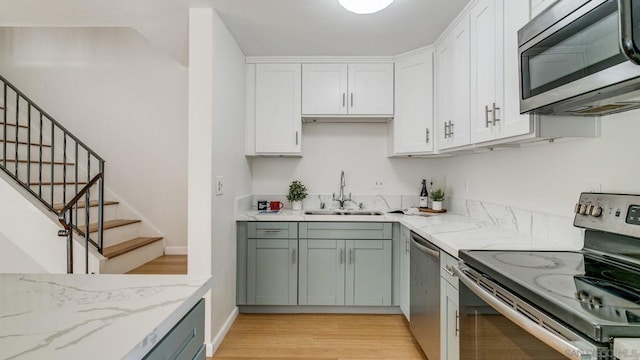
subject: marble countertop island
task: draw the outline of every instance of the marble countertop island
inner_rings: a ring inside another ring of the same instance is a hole
[[[493,214],[477,217],[448,213],[433,215],[406,215],[391,213],[373,216],[317,215],[306,215],[300,211],[285,210],[277,214],[261,214],[253,210],[248,212],[240,214],[236,217],[236,221],[277,221],[306,222],[313,221],[336,222],[342,221],[351,222],[398,222],[431,242],[456,258],[460,250],[476,250],[481,249],[504,250],[535,250],[576,251],[582,248],[582,243],[580,230],[572,226],[571,219],[562,220],[558,223],[546,217],[528,213],[522,214],[511,211],[502,211],[500,217]]]
[[[0,359],[36,359],[40,360],[65,359],[141,359],[169,332],[206,293],[211,287],[211,278],[176,275],[80,275],[46,274],[0,274]]]

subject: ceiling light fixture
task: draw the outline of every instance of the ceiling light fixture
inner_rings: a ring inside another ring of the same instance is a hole
[[[375,13],[384,9],[390,5],[394,0],[338,0],[341,5],[347,10],[354,13],[359,14],[370,14]]]

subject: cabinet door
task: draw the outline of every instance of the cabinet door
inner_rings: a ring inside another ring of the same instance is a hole
[[[347,259],[345,296],[345,305],[384,306],[391,306],[391,240],[346,240]]]
[[[433,52],[427,52],[399,62],[395,63],[395,116],[392,124],[394,133],[394,154],[419,154],[433,151],[434,136],[433,131]]]
[[[400,252],[400,274],[401,272],[400,281],[400,307],[407,320],[410,321],[410,230],[402,225],[400,239],[401,237]]]
[[[501,118],[501,106],[502,68],[502,0],[479,0],[470,12],[471,34],[471,143],[477,143],[491,140],[495,138],[495,120]]]
[[[347,64],[302,64],[302,113],[306,115],[331,114],[347,114]]]
[[[394,102],[393,63],[386,63],[384,64],[349,64],[348,69],[348,114],[353,115],[392,115]]]
[[[256,148],[256,154],[296,154],[301,152],[301,64],[256,64],[255,128]]]
[[[251,305],[297,305],[298,261],[298,240],[282,239],[249,239],[247,246],[247,303]]]
[[[503,71],[504,77],[504,96],[502,117],[500,122],[496,126],[498,131],[497,138],[506,138],[515,136],[528,134],[533,131],[533,123],[532,116],[528,114],[521,115],[519,109],[520,94],[519,85],[519,68],[517,31],[526,24],[529,19],[529,0],[510,0],[504,2],[504,67]]]
[[[452,139],[449,135],[449,123],[451,120],[451,112],[452,104],[451,91],[452,87],[451,72],[452,51],[451,46],[451,35],[448,35],[438,46],[436,50],[436,117],[435,121],[437,146],[438,150],[442,150],[447,149],[453,146]]]
[[[299,244],[300,248],[299,281],[299,305],[344,305],[345,299],[344,293],[345,275],[345,262],[346,258],[345,249],[345,240],[319,239],[310,239],[308,240],[300,240]]]
[[[451,38],[451,51],[452,57],[450,60],[452,69],[451,72],[451,96],[453,100],[451,108],[451,118],[453,126],[450,130],[451,136],[451,147],[457,147],[470,144],[470,89],[469,85],[470,77],[470,63],[469,52],[470,54],[469,16],[464,16],[452,31]]]
[[[441,322],[441,358],[449,360],[459,360],[459,348],[460,344],[459,335],[459,292],[456,288],[442,278],[441,283],[441,319],[444,319]]]

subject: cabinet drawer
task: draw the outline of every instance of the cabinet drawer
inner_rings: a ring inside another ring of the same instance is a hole
[[[298,235],[297,223],[285,222],[248,222],[248,238],[273,239],[297,239]]]
[[[300,238],[313,239],[342,239],[346,240],[351,239],[392,239],[392,223],[377,223],[373,222],[357,223],[339,222],[335,223],[327,222],[309,222],[307,223],[300,223]]]
[[[441,250],[440,264],[441,268],[441,277],[455,287],[455,289],[458,289],[458,278],[452,273],[452,268],[458,265],[458,260],[452,256]]]
[[[144,358],[146,360],[185,360],[202,359],[202,355],[198,356],[202,349],[204,342],[204,299],[201,299],[185,316]]]

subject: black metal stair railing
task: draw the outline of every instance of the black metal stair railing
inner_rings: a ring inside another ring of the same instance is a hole
[[[0,76],[0,87],[2,91],[0,138],[1,148],[0,169],[16,182],[50,211],[56,214],[63,228],[57,235],[66,237],[67,245],[67,273],[73,273],[73,235],[74,231],[85,238],[85,273],[89,272],[89,243],[102,253],[103,249],[104,170],[105,160],[81,141],[2,76]],[[90,208],[97,197],[97,214],[96,225],[91,226]],[[89,233],[97,232],[97,239],[91,239]],[[79,216],[80,209],[84,209],[84,216]]]

